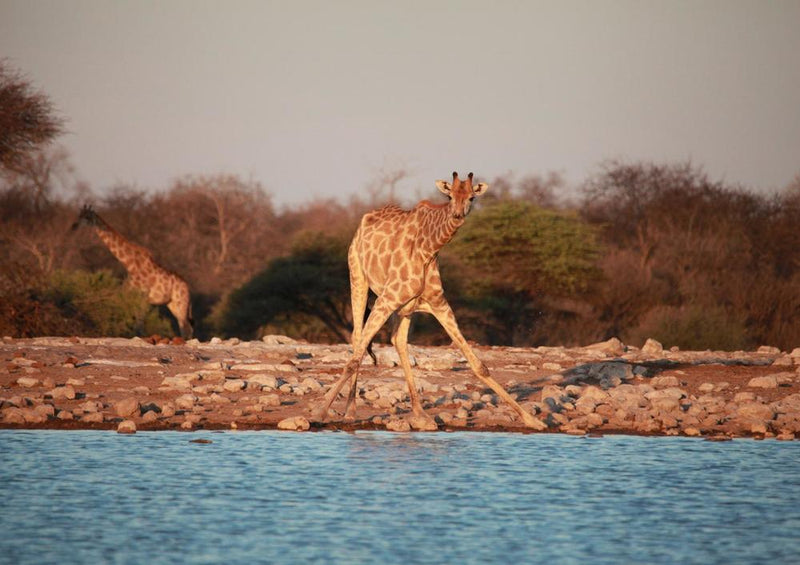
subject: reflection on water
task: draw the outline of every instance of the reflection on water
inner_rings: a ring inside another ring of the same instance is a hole
[[[378,432],[301,434],[280,432],[202,433],[157,432],[123,436],[110,432],[4,431],[0,431],[0,563],[670,563],[792,563],[800,553],[800,442],[738,440],[719,444],[684,438],[609,437],[594,439],[549,435],[457,433],[395,434]],[[190,443],[197,438],[212,439],[212,444]]]

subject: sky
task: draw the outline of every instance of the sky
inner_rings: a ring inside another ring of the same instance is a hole
[[[277,205],[292,206],[331,196],[342,200],[364,191],[383,175],[402,170],[408,175],[396,185],[403,195],[436,194],[434,180],[472,171],[483,182],[510,173],[514,178],[558,172],[574,187],[598,172],[606,161],[673,163],[690,161],[716,179],[764,192],[785,188],[800,171],[800,0],[553,1],[475,0],[256,0],[0,0],[0,56],[49,96],[66,121],[67,133],[58,140],[68,151],[79,178],[100,194],[120,184],[158,192],[185,175],[234,174],[263,185]]]

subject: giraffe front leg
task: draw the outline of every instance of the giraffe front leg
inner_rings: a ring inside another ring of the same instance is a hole
[[[400,361],[406,380],[412,407],[413,417],[409,420],[409,424],[415,429],[426,431],[434,431],[438,430],[438,426],[433,418],[424,413],[414,379],[408,354],[408,334],[411,320],[410,316],[403,316],[392,335],[392,342],[397,350]]]
[[[175,318],[178,324],[181,337],[186,340],[191,339],[193,334],[193,329],[190,320],[188,297],[186,302],[177,302],[173,300],[168,303],[167,307]]]
[[[467,360],[474,374],[517,412],[526,426],[533,429],[541,431],[547,428],[546,424],[522,408],[510,394],[496,381],[492,378],[486,365],[477,357],[459,329],[453,311],[443,297],[435,306],[429,304],[429,310],[437,319],[454,343],[461,351]]]
[[[329,409],[345,382],[352,378],[353,385],[350,394],[354,394],[358,371],[369,344],[379,330],[388,319],[391,314],[397,307],[394,303],[390,303],[379,297],[364,327],[360,341],[354,348],[353,354],[344,368],[342,376],[326,394],[322,403],[313,413],[313,417],[316,421],[325,422]],[[354,402],[352,416],[355,417],[355,405]],[[351,408],[348,401],[347,409]]]

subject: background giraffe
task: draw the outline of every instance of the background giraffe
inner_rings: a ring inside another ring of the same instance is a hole
[[[73,230],[84,224],[92,226],[97,234],[109,250],[124,266],[128,273],[128,281],[133,287],[145,292],[149,303],[155,305],[166,305],[177,321],[183,339],[190,339],[193,334],[190,295],[188,284],[179,276],[163,268],[156,263],[149,250],[126,239],[98,215],[89,205],[82,207],[76,222],[72,226]]]
[[[484,183],[472,184],[473,173],[462,183],[454,171],[452,184],[441,180],[436,182],[438,189],[450,198],[449,204],[435,205],[423,200],[414,209],[407,211],[393,205],[368,213],[363,217],[350,246],[348,256],[354,326],[352,341],[353,355],[344,368],[342,377],[328,392],[313,417],[324,422],[331,404],[346,381],[351,378],[350,392],[345,409],[346,418],[355,418],[355,399],[358,369],[371,340],[392,314],[397,313],[399,320],[392,333],[392,342],[397,350],[407,382],[414,415],[409,423],[417,429],[437,430],[436,422],[424,414],[415,385],[408,355],[407,342],[411,313],[424,312],[434,315],[467,360],[475,375],[514,408],[528,427],[544,430],[545,424],[527,412],[491,377],[487,368],[476,356],[459,330],[454,314],[444,296],[438,265],[438,252],[451,240],[469,212],[472,200],[486,191],[489,186]],[[364,326],[362,326],[370,287],[378,297]]]

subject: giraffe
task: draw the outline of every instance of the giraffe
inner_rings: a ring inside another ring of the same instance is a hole
[[[444,295],[438,264],[438,253],[450,241],[465,220],[474,198],[486,192],[489,186],[485,183],[472,184],[473,172],[462,182],[454,171],[452,183],[441,180],[436,181],[437,188],[450,198],[448,203],[436,205],[424,200],[408,211],[392,205],[367,213],[362,219],[349,248],[348,257],[351,288],[351,301],[354,325],[352,340],[353,353],[340,378],[327,392],[322,403],[311,416],[319,422],[325,422],[331,405],[346,381],[350,380],[350,390],[345,409],[345,419],[355,419],[355,399],[358,370],[367,349],[375,335],[393,313],[400,319],[393,329],[391,340],[397,351],[409,390],[413,414],[410,421],[413,428],[425,430],[437,430],[436,422],[424,413],[412,374],[407,345],[411,316],[415,312],[431,313],[443,327],[453,342],[461,351],[477,378],[487,385],[519,414],[526,426],[540,430],[547,426],[526,411],[492,378],[485,364],[479,360],[459,330],[454,314]],[[364,318],[369,288],[378,296],[364,325]]]
[[[149,303],[155,305],[166,305],[177,321],[183,339],[190,339],[193,333],[190,294],[188,285],[182,278],[158,265],[149,250],[128,240],[113,228],[86,204],[81,210],[77,220],[72,226],[72,231],[85,224],[93,227],[96,233],[112,254],[121,262],[128,272],[128,282],[135,288],[145,292]]]

